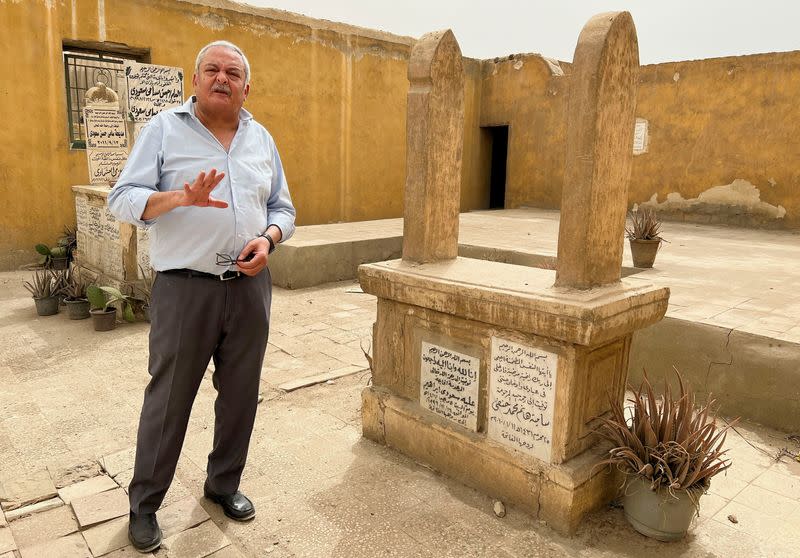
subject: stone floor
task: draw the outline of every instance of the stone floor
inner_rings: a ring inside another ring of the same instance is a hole
[[[202,496],[205,460],[212,440],[214,390],[208,377],[198,395],[175,481],[159,516],[165,536],[164,546],[155,555],[182,557],[288,556],[329,557],[389,556],[428,557],[604,557],[608,556],[711,557],[798,556],[800,545],[800,463],[774,457],[781,448],[800,451],[795,438],[746,423],[728,438],[733,465],[726,476],[717,477],[701,503],[700,515],[685,540],[668,545],[641,537],[627,525],[619,508],[611,507],[590,515],[574,538],[565,538],[511,507],[504,518],[495,517],[490,499],[360,436],[360,391],[370,380],[363,348],[367,347],[376,306],[374,298],[359,292],[356,284],[348,281],[300,291],[275,290],[270,348],[262,378],[264,400],[258,414],[242,489],[253,498],[259,513],[253,523],[233,524]],[[0,557],[134,556],[125,538],[127,508],[124,491],[130,478],[138,412],[147,377],[147,324],[121,324],[113,332],[95,333],[88,320],[72,322],[64,314],[39,318],[21,284],[26,272],[0,273],[0,477]],[[317,384],[297,389],[301,383]]]

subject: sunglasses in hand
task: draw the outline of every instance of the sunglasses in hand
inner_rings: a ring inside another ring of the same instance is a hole
[[[216,265],[223,266],[231,266],[236,264],[240,262],[247,262],[253,259],[255,253],[251,252],[244,258],[234,258],[226,254],[216,253]]]

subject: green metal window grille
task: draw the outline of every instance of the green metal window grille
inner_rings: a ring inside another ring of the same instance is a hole
[[[126,60],[143,61],[141,57],[127,56],[116,53],[86,50],[74,51],[65,49],[63,52],[64,60],[68,121],[68,139],[71,149],[85,149],[85,128],[83,120],[84,97],[87,90],[101,82],[116,92],[119,98],[122,111],[126,113],[127,101],[125,87],[124,65]]]

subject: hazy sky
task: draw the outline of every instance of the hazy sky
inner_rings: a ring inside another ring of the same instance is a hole
[[[638,31],[641,64],[800,49],[800,2],[793,0],[627,0],[554,0],[550,1],[484,0],[247,0],[247,4],[277,8],[320,18],[416,37],[430,31],[449,27],[454,31],[464,55],[477,58],[490,58],[514,53],[533,52],[571,62],[579,31],[589,18],[599,12],[626,10],[632,13]]]

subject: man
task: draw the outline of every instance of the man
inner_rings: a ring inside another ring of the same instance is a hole
[[[208,458],[204,496],[221,505],[228,518],[247,521],[256,515],[252,502],[238,490],[256,413],[260,374],[267,342],[271,297],[268,257],[277,244],[293,235],[295,214],[275,143],[269,134],[242,106],[249,92],[250,66],[243,52],[230,42],[216,41],[199,50],[193,80],[194,96],[180,107],[160,113],[142,130],[123,172],[108,198],[109,209],[118,219],[150,228],[151,262],[158,274],[152,291],[149,371],[151,378],[145,392],[138,433],[134,474],[129,487],[130,511],[129,538],[136,549],[145,553],[160,547],[161,533],[155,516],[174,475],[194,398],[210,359],[216,364],[212,382],[217,390],[213,449]]]

